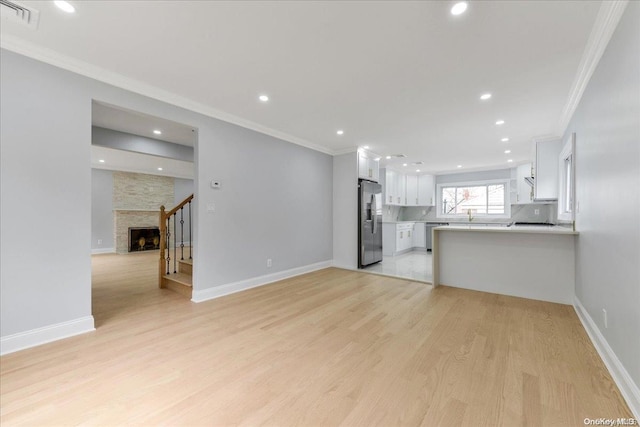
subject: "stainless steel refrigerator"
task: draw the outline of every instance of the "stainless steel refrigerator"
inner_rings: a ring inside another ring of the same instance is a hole
[[[382,189],[380,184],[365,180],[359,180],[359,227],[358,238],[359,242],[358,249],[358,266],[359,268],[382,261]]]

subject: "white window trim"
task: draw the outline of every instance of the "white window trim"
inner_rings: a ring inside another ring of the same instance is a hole
[[[575,218],[575,208],[576,204],[575,199],[575,169],[575,142],[576,136],[573,132],[565,142],[558,158],[558,167],[559,173],[558,210],[557,219],[563,221],[573,221]],[[571,211],[567,211],[565,207],[567,203],[567,196],[565,191],[567,184],[567,174],[565,166],[565,161],[568,157],[572,157],[571,164],[571,179],[569,192],[572,202]]]
[[[473,216],[474,219],[482,219],[511,218],[510,189],[510,179],[497,179],[495,180],[469,181],[465,182],[450,182],[437,184],[436,189],[436,218],[449,219],[458,218],[456,219],[466,218],[466,215],[461,214],[445,215],[441,213],[442,203],[442,187],[448,187],[482,186],[486,185],[505,184],[505,198],[504,202],[505,212],[504,214],[478,214]]]

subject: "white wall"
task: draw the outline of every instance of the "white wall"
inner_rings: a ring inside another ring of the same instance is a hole
[[[91,181],[92,185],[91,192],[91,249],[95,252],[115,252],[113,211],[113,171],[95,169],[91,169]],[[103,243],[97,243],[100,239]]]
[[[190,125],[198,129],[198,143],[195,148],[196,164],[194,228],[197,235],[195,242],[194,291],[332,260],[332,157],[324,154],[98,82],[2,49],[0,53],[1,75],[1,198],[1,330],[4,350],[11,334],[24,334],[35,329],[91,316],[91,174],[90,161],[91,127],[91,101],[95,100]],[[224,186],[216,191],[208,185],[211,179],[220,179]],[[215,203],[215,213],[206,213],[206,206]],[[266,268],[266,257],[273,258],[273,268]]]
[[[580,233],[576,247],[576,295],[637,387],[640,383],[640,130],[640,2],[630,2],[592,77],[564,136],[576,132],[576,198],[579,204],[579,211],[576,216],[576,227]],[[608,329],[604,325],[602,308],[608,312]]]
[[[357,152],[334,156],[333,161],[333,255],[334,265],[338,267],[353,269],[357,268],[358,214],[357,206],[358,200]]]
[[[91,233],[91,170],[90,166],[91,104],[86,89],[87,79],[10,54],[3,50],[0,57],[0,178],[1,197],[0,240],[0,333],[2,338],[47,326],[78,322],[82,330],[92,330],[90,245]],[[3,340],[2,353],[22,345],[13,346],[9,340]]]

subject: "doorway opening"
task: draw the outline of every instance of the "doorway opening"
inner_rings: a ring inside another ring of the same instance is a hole
[[[187,249],[192,255],[191,198],[194,192],[194,149],[198,136],[197,128],[188,125],[94,100],[92,106],[91,162],[92,190],[92,311],[97,327],[125,318],[137,310],[153,307],[168,300],[189,301],[184,294],[161,288],[163,277],[162,259],[170,258],[168,240],[173,245],[181,245],[178,251]],[[188,198],[188,214],[169,221],[170,227],[175,227],[175,221],[180,221],[178,227],[191,233],[184,233],[176,244],[176,236],[167,234],[167,222],[160,223],[161,206],[169,211]],[[182,279],[184,286],[192,287],[191,261],[186,259]]]

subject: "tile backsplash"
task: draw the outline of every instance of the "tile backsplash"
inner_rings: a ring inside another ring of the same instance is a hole
[[[490,223],[494,222],[498,223],[511,222],[541,222],[556,223],[556,204],[519,204],[517,205],[511,205],[511,219],[500,218],[490,219],[482,218],[473,221],[481,223]],[[449,218],[445,219],[437,218],[435,207],[411,207],[389,206],[385,205],[383,209],[383,221],[428,221],[457,222],[468,222],[466,218],[454,219]],[[534,213],[537,209],[539,214]]]
[[[383,220],[384,222],[388,222],[399,221],[399,217],[402,209],[408,209],[405,207],[396,206],[388,205],[384,205],[383,208]]]

